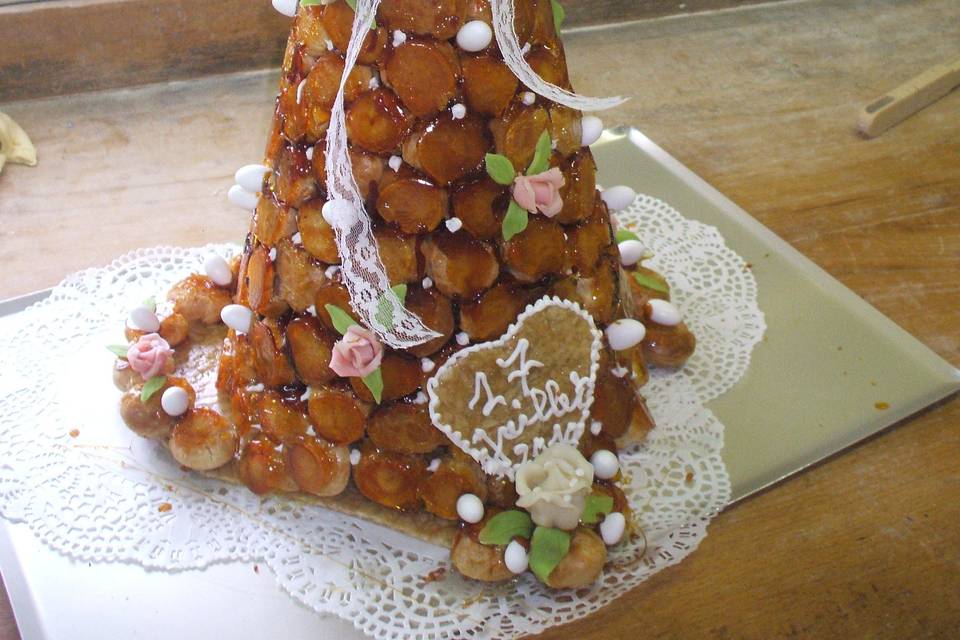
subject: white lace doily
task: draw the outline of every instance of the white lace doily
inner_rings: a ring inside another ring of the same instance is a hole
[[[38,537],[60,552],[88,562],[124,561],[171,571],[200,568],[219,561],[266,561],[285,590],[312,609],[349,620],[361,631],[378,638],[514,638],[586,616],[693,551],[705,536],[708,522],[729,500],[731,485],[721,457],[723,426],[703,404],[735,385],[746,370],[752,349],[766,330],[756,299],[756,283],[742,259],[727,247],[716,229],[685,218],[662,202],[643,196],[619,217],[624,225],[637,231],[656,255],[649,263],[671,280],[674,298],[699,340],[696,354],[681,374],[656,373],[644,391],[658,425],[643,445],[621,455],[631,485],[627,491],[646,537],[614,548],[601,580],[587,590],[560,594],[542,587],[529,573],[510,583],[491,586],[465,580],[451,570],[438,582],[423,579],[448,563],[448,550],[417,542],[390,530],[289,498],[258,498],[245,489],[183,473],[160,446],[136,437],[121,424],[110,374],[113,357],[103,346],[120,342],[127,310],[151,295],[161,296],[180,278],[199,270],[212,250],[227,256],[240,248],[224,245],[197,249],[163,248],[135,251],[104,268],[87,270],[67,278],[50,297],[17,316],[16,330],[0,338],[0,509],[7,519],[26,523]]]

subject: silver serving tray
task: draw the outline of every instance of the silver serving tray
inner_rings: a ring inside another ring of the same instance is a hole
[[[669,203],[685,215],[719,228],[729,246],[751,263],[759,286],[759,302],[768,323],[767,337],[756,349],[749,372],[735,388],[709,405],[727,428],[724,456],[732,481],[735,502],[859,441],[960,390],[960,372],[823,271],[635,129],[608,130],[594,148],[603,185],[626,184]],[[316,615],[282,592],[265,566],[255,570],[254,564],[219,564],[205,570],[171,574],[123,564],[112,565],[79,563],[43,547],[26,527],[0,521],[0,565],[24,640],[100,640],[104,638],[261,638],[266,631],[273,636],[360,639],[361,635],[343,621]],[[49,289],[0,303],[0,331],[6,319],[50,295]]]

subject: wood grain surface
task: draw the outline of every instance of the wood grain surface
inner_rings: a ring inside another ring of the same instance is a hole
[[[275,11],[267,1],[237,0],[213,0],[197,2],[192,0],[63,0],[0,7],[0,101],[15,100],[143,84],[267,66],[281,57],[291,21]]]
[[[960,96],[953,93],[873,141],[855,134],[856,113],[868,100],[928,67],[960,56],[960,4],[953,0],[804,0],[755,8],[641,22],[613,29],[575,33],[567,38],[572,75],[583,93],[633,94],[633,101],[604,117],[608,124],[632,123],[756,217],[955,366],[960,364]],[[957,638],[960,634],[960,406],[956,398],[719,515],[700,549],[678,567],[667,569],[591,618],[545,633],[543,638],[891,638]],[[260,158],[276,81],[273,73],[250,73],[109,93],[0,105],[29,130],[41,153],[38,168],[7,167],[0,176],[0,298],[55,284],[67,272],[104,263],[130,249],[166,243],[188,245],[241,238],[248,216],[225,202],[235,167]],[[3,627],[0,616],[0,640],[16,637]]]
[[[0,102],[128,86],[195,77],[200,74],[222,73],[271,67],[281,58],[291,21],[274,10],[268,0],[76,0],[55,0],[0,6]],[[688,0],[681,2],[658,0],[563,0],[568,12],[566,27],[570,28],[755,4],[765,0]]]

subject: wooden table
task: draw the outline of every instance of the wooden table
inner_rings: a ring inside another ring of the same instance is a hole
[[[634,94],[632,102],[605,117],[608,124],[632,123],[751,213],[954,365],[960,362],[960,94],[952,94],[876,140],[862,140],[854,131],[857,109],[877,95],[927,67],[960,56],[960,5],[955,0],[893,1],[814,0],[671,19],[644,21],[609,30],[569,34],[568,53],[577,88],[586,93]],[[592,618],[544,634],[543,638],[955,638],[960,630],[960,405],[956,398],[721,514],[700,550],[676,568],[666,570]],[[32,133],[42,159],[38,168],[9,167],[0,177],[0,298],[52,285],[69,271],[104,263],[129,249],[166,243],[192,245],[241,237],[247,216],[225,204],[234,168],[260,158],[276,79],[270,71],[140,89],[2,106]],[[8,615],[0,620],[1,640],[18,637]]]

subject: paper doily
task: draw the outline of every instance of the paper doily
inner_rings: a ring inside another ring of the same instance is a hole
[[[161,447],[136,437],[123,426],[116,409],[119,395],[110,382],[111,355],[103,346],[121,341],[126,312],[148,296],[161,295],[186,274],[202,270],[202,261],[214,251],[226,256],[240,250],[227,244],[196,249],[158,248],[133,252],[104,268],[87,270],[67,278],[49,297],[18,316],[16,333],[0,337],[0,510],[5,518],[26,523],[39,538],[62,553],[90,562],[128,562],[171,571],[199,568],[221,561],[267,562],[289,594],[313,609],[349,620],[361,631],[378,638],[515,638],[586,616],[693,551],[705,536],[708,522],[730,499],[730,482],[721,457],[723,426],[703,404],[732,387],[743,375],[766,326],[756,301],[756,282],[742,259],[726,246],[717,229],[686,219],[664,203],[642,195],[632,208],[620,214],[621,224],[638,232],[656,254],[649,264],[671,280],[673,297],[698,339],[697,353],[681,373],[656,372],[644,390],[658,425],[644,444],[622,454],[623,466],[630,478],[629,494],[646,537],[614,548],[602,578],[589,589],[560,594],[547,590],[529,573],[508,584],[485,585],[460,578],[452,568],[441,581],[423,579],[448,563],[448,550],[417,542],[393,531],[286,497],[258,498],[245,489],[183,473]]]

